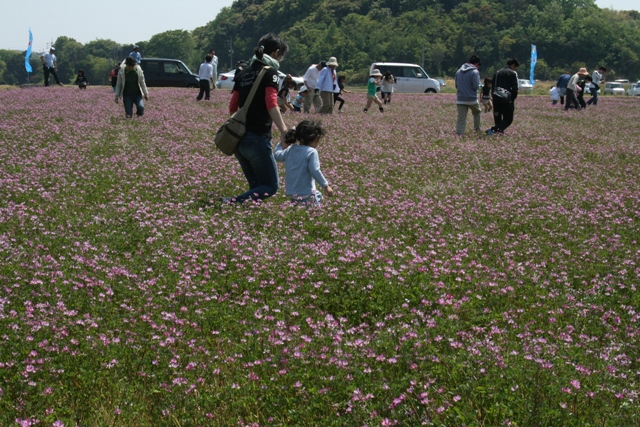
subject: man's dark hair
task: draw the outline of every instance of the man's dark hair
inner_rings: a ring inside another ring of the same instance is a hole
[[[476,54],[474,54],[470,57],[469,62],[470,64],[479,65],[477,66],[481,65],[481,61],[479,56]]]
[[[519,61],[515,58],[511,58],[507,61],[507,65],[509,66],[514,65],[515,67],[519,67]]]
[[[136,64],[136,62],[134,58],[130,56],[125,59],[125,65],[130,66],[135,66]]]

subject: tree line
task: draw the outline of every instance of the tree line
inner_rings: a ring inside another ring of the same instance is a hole
[[[538,80],[554,80],[564,69],[573,72],[582,67],[591,69],[604,64],[610,71],[608,77],[640,79],[640,13],[636,11],[615,11],[600,8],[591,0],[250,0],[236,0],[231,6],[223,8],[212,21],[192,31],[172,30],[152,36],[150,40],[137,42],[144,57],[166,57],[182,59],[194,72],[208,50],[214,48],[220,60],[219,73],[233,69],[236,60],[250,58],[256,41],[267,32],[276,32],[289,44],[290,50],[281,68],[284,72],[302,75],[310,64],[336,56],[340,64],[339,70],[352,83],[365,82],[370,64],[375,60],[420,63],[433,76],[452,76],[457,68],[475,52],[482,58],[482,74],[489,74],[503,65],[507,58],[516,57],[521,61],[520,74],[529,76],[531,44],[537,45],[538,59],[534,74]],[[71,38],[59,36],[54,43],[59,66],[59,75],[64,83],[72,82],[78,69],[83,69],[91,84],[106,84],[109,70],[132,50],[132,45],[122,45],[110,40],[95,40],[84,45]],[[20,84],[26,82],[23,52],[0,50],[0,84]],[[31,61],[34,71],[30,83],[42,83],[43,76],[38,53],[33,53]]]

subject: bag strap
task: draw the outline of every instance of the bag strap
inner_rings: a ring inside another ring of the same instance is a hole
[[[250,92],[243,106],[244,109],[245,105],[248,109],[248,107],[251,103],[254,96],[257,90],[257,88],[259,84],[267,70],[268,69],[272,67],[268,66],[265,66],[260,72],[254,83]]]

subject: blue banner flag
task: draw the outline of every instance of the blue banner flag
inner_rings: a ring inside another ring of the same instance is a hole
[[[33,38],[31,29],[29,29],[29,42],[25,58],[25,67],[27,72],[30,73],[32,72],[32,67],[30,63],[30,58],[32,51],[32,44]]]
[[[537,50],[535,45],[531,45],[531,57],[530,78],[530,82],[532,86],[535,85],[534,76],[534,72],[537,61]]]

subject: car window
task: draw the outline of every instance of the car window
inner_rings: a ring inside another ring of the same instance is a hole
[[[418,69],[414,67],[402,67],[403,71],[403,77],[416,78],[418,73]]]
[[[144,61],[143,63],[146,69],[144,70],[148,73],[158,73],[161,68],[160,63],[157,61]]]
[[[165,62],[164,65],[164,72],[168,74],[175,74],[180,73],[180,68],[179,70],[178,64],[170,62]]]

